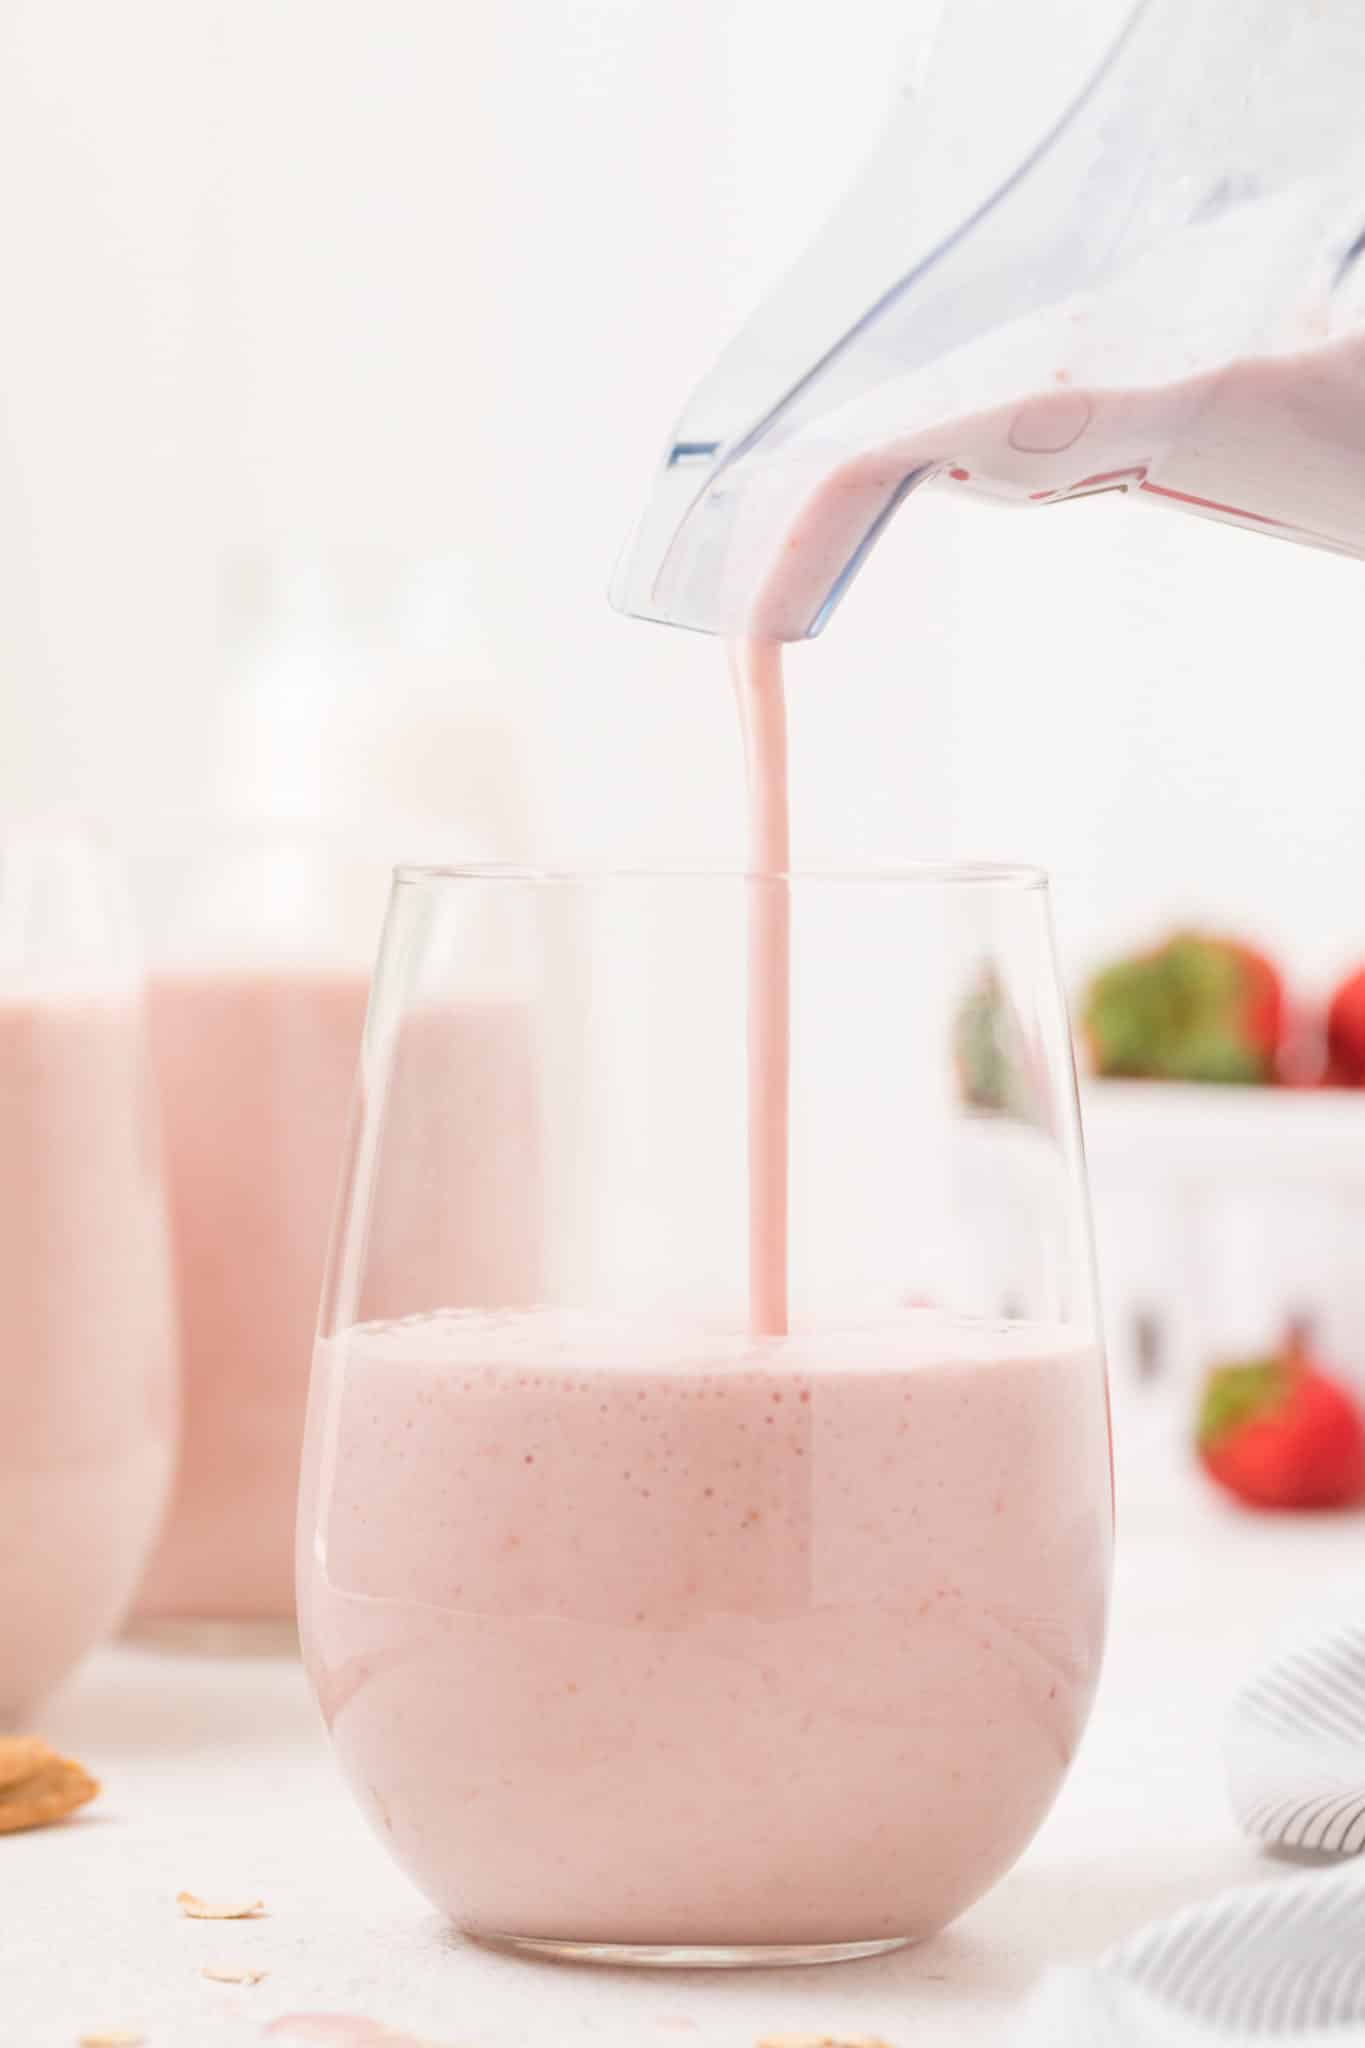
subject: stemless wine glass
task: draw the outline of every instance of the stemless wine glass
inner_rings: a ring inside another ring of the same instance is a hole
[[[760,878],[741,875],[399,870],[380,952],[312,1386],[300,1508],[300,1609],[305,1658],[342,1767],[382,1838],[427,1896],[469,1934],[534,1953],[640,1962],[812,1961],[889,1949],[944,1925],[1003,1873],[1039,1826],[1072,1758],[1097,1680],[1113,1529],[1108,1417],[1071,1058],[1043,876],[1031,870],[962,868]],[[764,1048],[747,1033],[749,911],[777,889],[790,909],[789,1330],[754,1334],[749,1315],[749,1098]],[[462,1006],[499,986],[524,1059],[519,1085],[492,1088],[458,1034]],[[527,1240],[538,1246],[535,1301],[518,1290]],[[495,1247],[469,1291],[469,1242]],[[476,1214],[461,1161],[479,1157]]]
[[[174,1453],[175,1396],[171,1286],[160,1173],[159,1140],[131,911],[115,864],[77,832],[34,828],[0,834],[0,1309],[4,1330],[0,1376],[0,1726],[21,1721],[94,1643],[117,1625],[131,1597],[164,1505]]]

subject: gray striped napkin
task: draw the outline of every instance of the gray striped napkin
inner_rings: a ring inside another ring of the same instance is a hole
[[[1296,2044],[1365,2042],[1365,1869],[1354,1866],[1328,1874],[1313,1872],[1229,1891],[1147,1927],[1110,1948],[1089,1968],[1053,1972],[1028,2006],[1021,2048],[1202,2048],[1291,2037]]]
[[[1275,1850],[1320,1867],[1219,1895],[1128,1936],[1087,1968],[1055,1971],[1044,1982],[1027,2010],[1023,2042],[1033,2048],[1187,2048],[1291,2038],[1296,2044],[1365,2042],[1365,1865],[1352,1861],[1365,1847],[1365,1624],[1350,1618],[1323,1623],[1278,1654],[1234,1699],[1227,1726],[1225,1758],[1231,1805],[1243,1831]]]
[[[1225,1754],[1232,1805],[1243,1830],[1274,1846],[1335,1856],[1358,1854],[1365,1846],[1365,1624],[1343,1622],[1281,1655],[1238,1696],[1230,1714]]]

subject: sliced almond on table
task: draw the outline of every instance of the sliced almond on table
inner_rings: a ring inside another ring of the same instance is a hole
[[[880,2037],[836,2035],[827,2033],[802,2033],[764,2036],[755,2044],[755,2048],[890,2048]]]
[[[223,1966],[204,1966],[199,1974],[208,1981],[225,1984],[238,1984],[253,1985],[263,1980],[269,1973],[264,1970]]]
[[[176,1894],[176,1902],[186,1917],[199,1920],[229,1921],[255,1918],[266,1914],[264,1902],[259,1899],[248,1903],[228,1904],[207,1902],[186,1890]]]
[[[79,2038],[79,2048],[141,2048],[146,2038],[141,2032],[125,2029],[105,2030],[83,2033]]]
[[[97,1795],[101,1787],[78,1763],[57,1754],[37,1738],[0,1738],[0,1834],[43,1826],[61,1820]]]
[[[31,1775],[51,1752],[47,1744],[37,1737],[0,1736],[0,1789]]]

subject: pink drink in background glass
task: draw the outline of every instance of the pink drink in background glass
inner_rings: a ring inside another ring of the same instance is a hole
[[[289,1617],[293,1611],[292,1547],[298,1461],[316,1305],[366,998],[366,980],[360,973],[263,969],[158,975],[150,986],[150,1012],[162,1114],[180,1320],[183,1386],[183,1443],[171,1510],[138,1600],[145,1617],[248,1620]]]
[[[185,1391],[184,1443],[171,1514],[139,1600],[146,1617],[252,1620],[293,1616],[293,1554],[299,1460],[318,1299],[366,1002],[366,978],[343,970],[263,970],[158,976],[151,988],[151,1012],[163,1112],[180,1305]],[[416,1300],[531,1299],[537,1256],[527,1228],[504,1232],[496,1192],[480,1166],[487,1117],[523,1118],[531,1173],[525,1014],[491,999],[442,1014],[438,1033],[412,1019],[403,1057],[421,1073],[418,1094],[398,1089],[398,1102],[422,1100],[430,1112],[393,1151],[394,1171],[444,1174],[463,1199],[463,1230],[437,1244],[416,1217],[401,1242],[377,1244],[374,1277],[379,1303],[394,1285]],[[455,1126],[440,1111],[444,1083],[451,1067],[475,1078]]]
[[[144,1009],[136,994],[65,991],[0,998],[0,1295],[5,1327],[0,1383],[0,1727],[36,1708],[85,1651],[116,1627],[129,1603],[165,1502],[174,1454],[175,1397],[172,1312],[153,1092],[148,1067]]]
[[[1099,1669],[1107,1591],[1110,1514],[1103,1363],[1069,1331],[979,1326],[914,1312],[883,1326],[796,1330],[786,1339],[559,1316],[445,1317],[351,1331],[319,1347],[301,1513],[302,1624],[309,1667],[340,1759],[375,1829],[427,1895],[464,1929],[630,1944],[852,1944],[925,1935],[959,1913],[1015,1859],[1052,1801],[1078,1741]]]

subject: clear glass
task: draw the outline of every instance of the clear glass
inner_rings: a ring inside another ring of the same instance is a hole
[[[556,1955],[639,1962],[815,1961],[889,1948],[942,1927],[1011,1865],[1051,1805],[1085,1723],[1102,1649],[1113,1525],[1108,1417],[1071,1056],[1043,878],[1032,870],[967,869],[801,876],[404,870],[396,878],[373,990],[310,1399],[298,1527],[303,1655],[342,1767],[382,1841],[452,1922],[483,1940]],[[746,960],[753,892],[778,887],[791,898],[790,1333],[755,1338],[748,1315]],[[472,1003],[498,1023],[474,1051],[463,1021]]]
[[[1365,86],[1365,14],[1351,5],[1306,7],[1303,0],[1144,0],[1100,10],[1115,32],[1088,79],[1075,78],[1078,9],[947,0],[922,90],[898,105],[864,170],[823,229],[689,398],[666,448],[639,528],[619,567],[612,601],[626,613],[714,632],[796,640],[819,632],[900,503],[925,487],[971,490],[1006,504],[1045,506],[1106,491],[1358,556],[1365,552],[1360,383],[1365,355],[1365,144],[1358,111]],[[1013,163],[998,163],[983,105],[1001,72],[1030,80],[1029,144]],[[963,164],[997,181],[964,197]],[[958,216],[944,216],[943,191],[963,202]]]
[[[0,1726],[21,1724],[86,1652],[122,1620],[163,1511],[175,1449],[176,1393],[172,1301],[155,1104],[133,923],[121,876],[111,861],[78,833],[63,829],[0,832],[0,1293],[5,1329],[0,1378]]]

